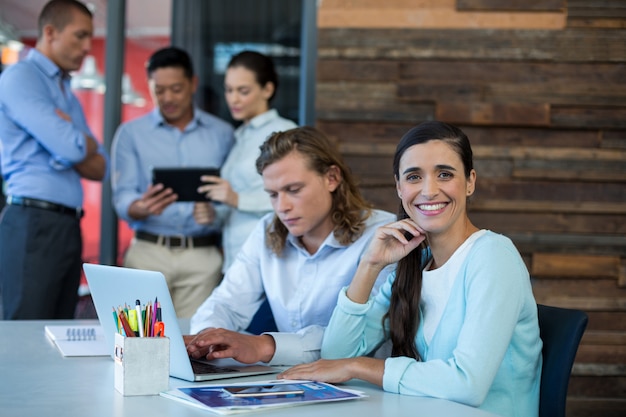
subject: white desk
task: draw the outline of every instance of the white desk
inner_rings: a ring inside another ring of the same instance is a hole
[[[159,396],[124,397],[114,389],[114,365],[111,357],[63,357],[50,340],[45,336],[44,329],[45,324],[93,324],[93,321],[0,321],[0,416],[15,417],[62,415],[66,417],[103,417],[174,416],[178,417],[195,416],[210,416],[214,414]],[[473,408],[448,401],[398,395],[383,392],[380,388],[360,381],[355,381],[347,385],[366,393],[369,397],[361,400],[309,405],[250,413],[249,415],[294,416],[302,417],[317,416],[401,417],[405,416],[432,417],[436,416],[475,417],[487,417],[492,415]],[[174,378],[170,378],[170,388],[193,384]],[[241,381],[272,379],[271,375],[241,378]]]

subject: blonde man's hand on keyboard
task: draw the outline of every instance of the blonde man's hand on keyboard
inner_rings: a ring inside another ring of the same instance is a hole
[[[189,356],[195,359],[200,359],[204,358],[208,360],[216,359],[231,358],[243,363],[249,364],[259,362],[269,362],[273,357],[275,350],[275,342],[273,337],[269,335],[248,335],[219,328],[213,328],[205,330],[194,336],[185,336],[185,341]]]

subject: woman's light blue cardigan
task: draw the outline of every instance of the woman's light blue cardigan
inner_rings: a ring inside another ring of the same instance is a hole
[[[488,231],[474,243],[456,278],[441,320],[429,345],[425,342],[421,324],[414,340],[422,361],[406,357],[392,357],[385,360],[383,387],[385,391],[401,394],[442,398],[473,406],[503,416],[533,417],[538,415],[539,393],[542,359],[536,304],[526,266],[512,242],[504,236]],[[386,339],[380,322],[388,309],[392,283],[396,275],[392,273],[377,295],[365,304],[357,304],[347,298],[345,289],[340,293],[337,306],[325,332],[321,356],[328,359],[360,356],[370,354]]]

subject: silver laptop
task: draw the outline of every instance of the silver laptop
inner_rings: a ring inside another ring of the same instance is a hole
[[[104,331],[106,342],[110,347],[111,356],[114,357],[115,335],[117,327],[113,314],[114,309],[121,305],[127,304],[133,307],[137,299],[143,304],[158,299],[161,306],[162,318],[165,328],[165,335],[170,338],[170,376],[189,381],[203,381],[244,376],[278,373],[281,369],[260,364],[250,365],[244,365],[232,359],[224,359],[209,361],[199,361],[189,358],[186,349],[165,278],[160,272],[84,263],[83,267],[99,320]]]

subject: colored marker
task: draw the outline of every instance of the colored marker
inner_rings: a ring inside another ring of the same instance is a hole
[[[137,316],[138,329],[140,337],[144,337],[144,319],[142,313],[141,305],[140,300],[137,299],[136,302],[135,308]]]

